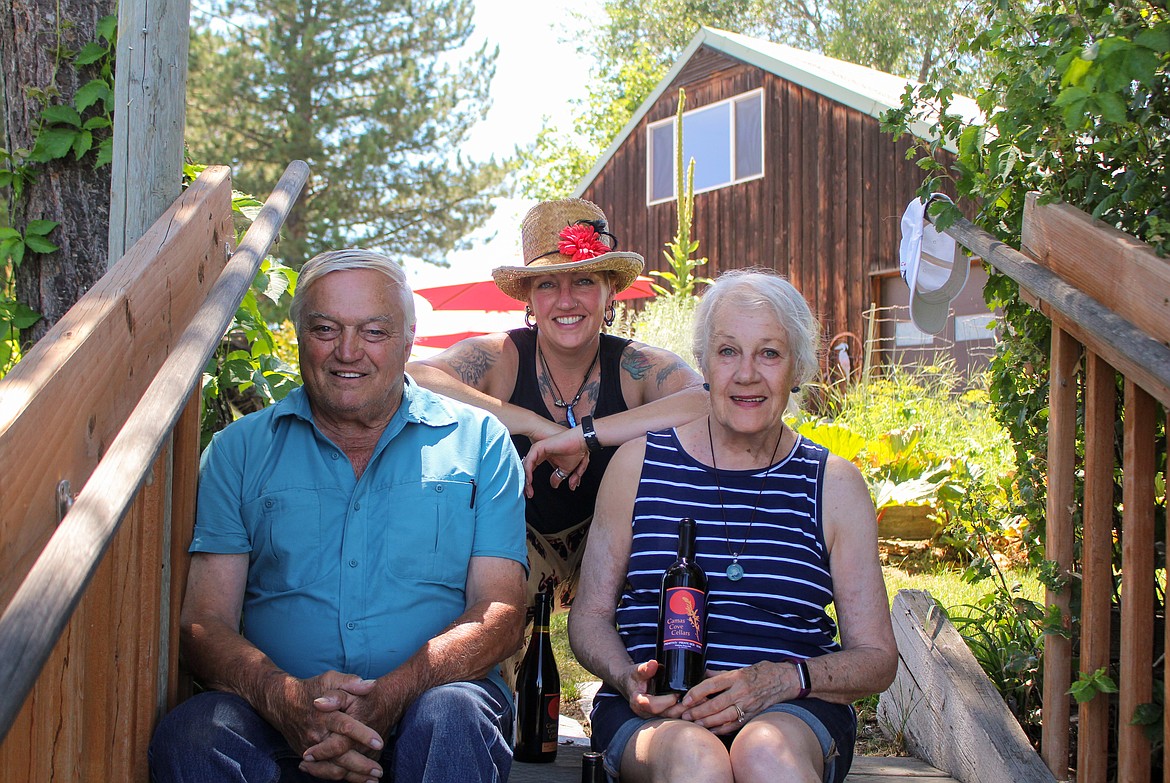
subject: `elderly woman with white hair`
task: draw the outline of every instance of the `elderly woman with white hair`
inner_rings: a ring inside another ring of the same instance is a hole
[[[852,701],[884,689],[894,678],[897,656],[878,556],[875,509],[857,467],[794,432],[781,418],[793,394],[816,373],[820,327],[802,296],[787,280],[768,271],[726,272],[706,291],[695,319],[695,354],[710,391],[710,415],[624,444],[612,461],[601,488],[578,595],[569,619],[570,642],[580,662],[604,681],[592,712],[593,745],[604,753],[608,773],[625,781],[842,781],[849,770],[857,728]],[[653,693],[660,576],[675,559],[679,518],[696,519],[695,558],[709,583],[705,677],[683,695]],[[841,635],[828,610],[833,603]]]

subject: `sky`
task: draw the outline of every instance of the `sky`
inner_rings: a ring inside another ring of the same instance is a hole
[[[486,119],[477,126],[463,152],[475,159],[511,156],[516,145],[532,142],[545,123],[565,127],[570,115],[569,99],[588,78],[591,62],[577,53],[574,44],[561,42],[566,24],[572,20],[568,9],[584,11],[601,8],[601,0],[475,0],[473,47],[486,40],[499,46],[496,74],[491,87],[492,106]],[[471,237],[476,246],[471,250],[451,255],[449,270],[418,262],[408,262],[407,269],[413,288],[488,278],[493,267],[519,263],[519,224],[525,212],[534,202],[521,199],[501,200],[491,221]]]

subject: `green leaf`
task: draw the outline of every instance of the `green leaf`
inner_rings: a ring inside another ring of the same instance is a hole
[[[1163,711],[1161,707],[1154,703],[1144,703],[1136,706],[1134,712],[1130,725],[1153,725],[1160,722],[1163,715]]]
[[[14,326],[19,329],[25,329],[31,327],[41,319],[41,315],[24,304],[19,302],[14,302],[11,315],[11,321]]]
[[[95,42],[90,42],[84,46],[75,59],[75,63],[79,66],[89,65],[97,62],[110,52],[109,47],[103,45]]]
[[[97,155],[94,164],[95,169],[99,168],[104,165],[109,165],[112,161],[112,146],[113,142],[112,138],[106,138],[99,143]]]
[[[97,35],[103,40],[113,42],[117,26],[117,14],[111,14],[101,18],[96,25]]]
[[[1163,24],[1155,28],[1143,30],[1134,37],[1134,43],[1139,46],[1161,53],[1165,53],[1170,50],[1170,24]]]
[[[47,162],[65,157],[72,148],[77,131],[72,129],[58,128],[44,129],[38,137],[33,151],[29,158],[41,162]]]
[[[6,241],[15,240],[20,241],[22,238],[20,232],[10,227],[0,227],[0,244]]]
[[[24,257],[25,245],[23,241],[6,240],[0,243],[0,257],[7,257],[15,267],[19,267],[22,263]]]
[[[47,106],[41,114],[48,123],[69,125],[75,127],[80,127],[81,123],[81,118],[78,112],[72,106],[62,105]]]
[[[27,225],[25,231],[27,235],[31,235],[44,237],[60,226],[60,222],[48,220],[32,220]]]
[[[1090,96],[1090,91],[1086,88],[1082,86],[1074,86],[1061,90],[1053,105],[1059,107],[1064,107],[1076,102],[1084,100]]]
[[[53,243],[42,237],[31,235],[26,237],[25,244],[30,250],[37,253],[46,254],[57,251],[59,247]]]
[[[100,101],[108,101],[113,97],[108,84],[103,79],[93,79],[78,89],[74,96],[74,103],[78,112],[83,112]]]
[[[1064,87],[1071,85],[1079,85],[1092,67],[1092,61],[1081,57],[1076,57],[1072,61],[1062,76],[1061,81],[1061,86]]]
[[[90,131],[84,130],[77,135],[72,148],[76,160],[81,160],[92,147],[93,136]]]
[[[1126,103],[1116,93],[1099,93],[1095,97],[1101,115],[1104,120],[1117,124],[1125,124],[1128,120]]]
[[[1091,673],[1082,672],[1077,680],[1068,691],[1077,700],[1078,704],[1088,702],[1099,693],[1118,693],[1117,684],[1107,675],[1107,667],[1103,667]]]

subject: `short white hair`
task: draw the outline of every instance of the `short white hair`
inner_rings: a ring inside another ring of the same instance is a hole
[[[351,248],[320,253],[304,264],[299,274],[296,288],[290,308],[290,317],[297,332],[300,332],[303,307],[308,290],[324,276],[332,272],[347,270],[369,269],[385,274],[397,287],[401,296],[406,331],[412,332],[416,324],[416,316],[413,293],[402,268],[393,260],[384,254],[364,249]]]
[[[693,352],[701,371],[706,374],[708,368],[710,340],[714,330],[714,314],[724,303],[742,309],[766,308],[771,310],[783,328],[788,345],[793,357],[795,384],[802,385],[815,378],[819,368],[818,359],[822,337],[822,328],[802,294],[783,276],[771,270],[759,268],[729,270],[723,273],[703,293],[694,319]]]

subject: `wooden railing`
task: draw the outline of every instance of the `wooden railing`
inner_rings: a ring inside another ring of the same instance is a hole
[[[1164,416],[1170,404],[1170,260],[1158,258],[1148,246],[1065,204],[1040,205],[1034,194],[1026,204],[1021,254],[962,219],[946,233],[1019,283],[1023,297],[1052,321],[1048,442],[1046,554],[1070,580],[1080,580],[1082,600],[1079,624],[1072,639],[1050,634],[1045,642],[1042,757],[1059,781],[1069,779],[1071,719],[1069,688],[1073,678],[1074,640],[1079,638],[1079,672],[1091,673],[1110,665],[1115,571],[1121,578],[1117,709],[1112,716],[1107,693],[1078,706],[1076,780],[1080,783],[1104,783],[1108,778],[1109,734],[1116,733],[1116,781],[1146,783],[1151,780],[1151,746],[1142,727],[1131,722],[1136,707],[1153,702],[1155,631],[1155,524],[1156,434],[1159,402]],[[1114,480],[1119,469],[1122,483],[1121,562],[1114,562]],[[1120,467],[1115,462],[1115,435],[1118,418],[1116,391],[1119,374],[1124,388],[1121,417],[1123,449]],[[1068,621],[1071,587],[1047,594],[1047,603],[1059,607]],[[1080,570],[1076,570],[1074,516],[1079,507],[1082,519]],[[1077,458],[1077,410],[1084,414],[1083,463]],[[1083,469],[1083,495],[1076,497],[1074,477]],[[1163,783],[1170,783],[1170,766],[1164,765]],[[1170,713],[1164,708],[1164,725],[1170,732]],[[1170,681],[1163,657],[1163,682]]]
[[[199,438],[201,372],[222,337],[306,179],[308,168],[297,160],[289,168],[234,253],[230,178],[225,167],[209,168],[0,383],[0,465],[4,465],[0,521],[0,768],[6,781],[146,781],[146,748],[158,716],[178,698],[177,619],[193,518]]]

